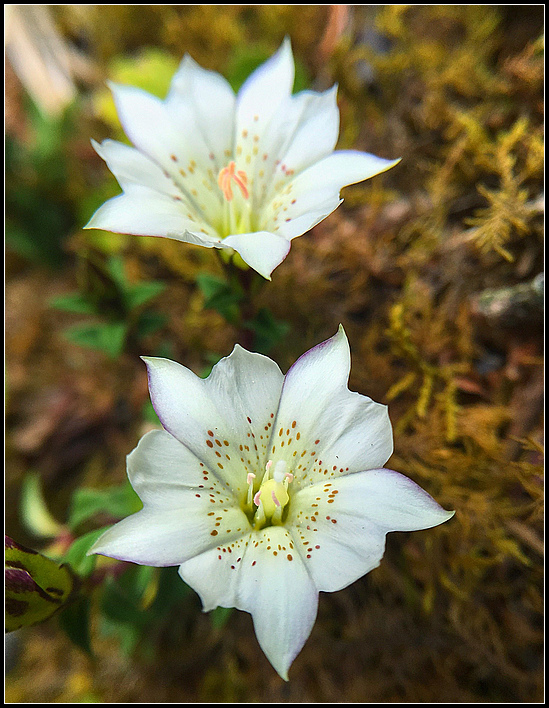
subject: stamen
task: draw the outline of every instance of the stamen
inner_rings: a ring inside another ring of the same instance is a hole
[[[253,480],[255,479],[256,475],[252,473],[248,473],[247,478],[248,489],[247,496],[247,505],[251,507],[252,503],[253,495]]]
[[[247,187],[248,179],[246,172],[242,170],[236,171],[236,165],[234,161],[231,161],[228,166],[221,169],[218,176],[218,184],[226,200],[230,202],[233,198],[233,194],[231,182],[234,181],[240,190],[244,199],[249,199],[249,192]]]
[[[256,508],[254,519],[254,527],[259,530],[270,519],[271,524],[281,524],[284,511],[290,500],[288,489],[289,484],[293,481],[294,475],[287,471],[288,467],[286,461],[280,460],[273,466],[273,461],[269,460],[266,464],[260,487],[253,497],[253,503]],[[248,504],[251,504],[254,476],[251,472],[247,474],[248,489]]]

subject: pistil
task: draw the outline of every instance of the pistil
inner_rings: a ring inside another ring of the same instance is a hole
[[[227,235],[241,233],[245,233],[251,230],[251,208],[249,200],[250,195],[248,185],[248,178],[247,173],[243,170],[237,170],[235,161],[231,161],[228,165],[220,170],[218,177],[218,183],[224,198],[223,221],[222,231]],[[233,182],[237,186],[239,191],[233,192]]]
[[[281,523],[284,510],[289,501],[288,486],[293,481],[294,475],[287,471],[287,464],[283,461],[278,461],[271,476],[273,463],[270,459],[267,464],[260,487],[253,497],[253,503],[256,509],[253,519],[255,530],[262,528],[270,519],[270,523],[276,525]],[[255,475],[248,474],[248,498],[253,492],[253,482],[250,478]]]

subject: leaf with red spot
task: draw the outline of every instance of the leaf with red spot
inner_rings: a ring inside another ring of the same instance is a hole
[[[59,564],[34,550],[25,547],[5,536],[5,623],[6,631],[13,631],[25,626],[29,626],[46,620],[73,598],[79,583],[68,565]]]

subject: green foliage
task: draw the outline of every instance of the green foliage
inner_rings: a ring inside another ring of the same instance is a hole
[[[60,310],[81,314],[91,314],[111,320],[106,322],[92,322],[75,325],[65,330],[65,335],[68,340],[80,346],[99,350],[114,358],[118,357],[132,339],[140,339],[154,333],[163,327],[166,321],[166,317],[145,307],[165,290],[165,285],[157,281],[129,283],[125,275],[123,260],[117,256],[110,256],[104,265],[88,259],[86,265],[83,290],[54,298],[50,302],[50,306]]]
[[[73,602],[62,608],[58,615],[58,622],[61,629],[76,646],[89,656],[93,656],[91,641],[90,621],[92,604],[90,598],[82,594]]]
[[[122,322],[117,323],[95,323],[76,325],[64,331],[65,335],[68,340],[73,343],[83,347],[100,350],[113,358],[118,357],[123,351],[128,329],[127,323]]]
[[[27,111],[31,140],[22,143],[10,135],[6,136],[5,157],[6,190],[5,195],[6,223],[6,246],[35,264],[59,269],[65,261],[64,243],[71,231],[77,226],[75,208],[67,193],[66,187],[70,171],[70,158],[67,153],[68,145],[74,130],[74,124],[77,114],[77,106],[70,106],[60,118],[48,117],[29,101]]]
[[[115,519],[123,518],[139,510],[142,506],[139,498],[128,481],[121,485],[104,489],[78,488],[74,493],[69,511],[68,522],[69,528],[75,530],[82,524],[99,514],[104,514]]]
[[[106,526],[86,533],[74,540],[64,555],[64,559],[68,562],[77,574],[82,577],[89,577],[94,570],[96,566],[97,557],[94,555],[88,556],[87,553],[101,534],[105,532]]]
[[[121,651],[129,657],[137,651],[150,654],[153,650],[152,639],[170,623],[174,624],[173,613],[175,607],[179,607],[179,613],[191,590],[181,581],[176,568],[154,568],[143,566],[130,566],[119,578],[109,578],[101,590],[101,631],[106,636],[115,636],[119,642]]]
[[[266,354],[275,346],[280,343],[290,330],[290,326],[287,322],[276,319],[272,313],[268,308],[264,307],[259,310],[252,320],[246,321],[246,326],[255,333],[254,344],[254,350],[260,353]]]
[[[240,318],[240,310],[239,305],[242,301],[244,297],[244,293],[242,289],[238,284],[230,283],[216,276],[206,273],[200,273],[196,278],[197,285],[204,296],[204,307],[208,309],[212,309],[216,311],[228,322],[232,324],[238,323]]]
[[[41,622],[49,618],[72,599],[79,586],[76,578],[67,565],[58,563],[38,552],[21,545],[6,536],[5,543],[5,569],[6,631],[12,631]]]
[[[225,626],[233,612],[234,612],[234,608],[217,607],[209,613],[210,618],[212,625],[215,629],[221,630]]]

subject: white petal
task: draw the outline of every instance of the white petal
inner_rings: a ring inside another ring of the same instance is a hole
[[[369,153],[351,150],[344,150],[334,152],[300,173],[293,181],[293,190],[294,196],[306,191],[320,187],[339,191],[342,187],[368,179],[389,169],[397,164],[400,160],[387,160]]]
[[[249,529],[249,521],[239,507],[232,506],[232,495],[215,494],[214,503],[210,503],[209,493],[202,492],[198,498],[194,490],[187,490],[178,493],[181,503],[179,507],[166,508],[159,506],[147,507],[115,524],[98,539],[89,552],[149,566],[161,567],[179,565],[191,557],[215,546],[218,535],[224,532],[224,538],[228,541],[239,537]],[[220,517],[220,521],[215,521],[216,517]]]
[[[348,475],[300,490],[292,497],[289,517],[286,525],[291,528],[298,549],[319,590],[331,592],[345,587],[377,566],[383,556],[386,533],[390,531],[410,531],[431,528],[451,518],[454,512],[445,511],[430,495],[405,476],[387,469],[378,469]]]
[[[249,472],[256,474],[264,470],[268,438],[279,401],[283,377],[277,365],[267,357],[247,351],[236,345],[231,355],[218,362],[207,379],[201,379],[188,369],[167,359],[144,358],[148,368],[151,399],[164,428],[186,446],[236,494],[239,499],[244,499],[247,491],[246,477]]]
[[[339,135],[339,110],[337,104],[337,87],[322,93],[304,92],[292,98],[294,100],[302,99],[306,101],[299,123],[282,158],[282,164],[297,173],[330,154],[334,149]]]
[[[350,350],[344,330],[341,326],[336,335],[305,353],[287,372],[281,396],[281,400],[274,427],[275,435],[271,452],[276,458],[285,460],[295,477],[293,484],[297,487],[349,473],[383,466],[393,451],[392,430],[386,407],[365,396],[349,391],[347,385],[350,367]]]
[[[390,161],[369,154],[356,151],[336,151],[307,168],[291,180],[274,180],[275,194],[265,204],[261,212],[260,223],[264,229],[274,230],[277,224],[276,232],[291,239],[302,234],[331,213],[341,202],[339,193],[344,186],[367,179],[396,165],[400,160]]]
[[[163,101],[145,91],[134,87],[116,84],[110,82],[109,85],[112,90],[119,118],[127,135],[138,149],[163,168],[170,167],[170,155],[184,152],[184,143],[181,139],[167,113]]]
[[[222,209],[221,193],[217,185],[217,179],[207,147],[196,129],[194,108],[191,102],[166,103],[142,90],[128,86],[109,84],[113,92],[115,102],[120,120],[128,137],[141,152],[153,161],[170,177],[174,184],[204,221],[215,224]]]
[[[237,136],[237,158],[238,168],[245,170],[253,185],[251,196],[253,210],[258,211],[271,201],[275,193],[280,191],[290,181],[297,171],[301,170],[331,152],[337,139],[338,115],[334,89],[321,94],[307,90],[295,96],[289,96],[282,101],[267,124],[259,124],[259,111],[254,118],[252,125],[240,131]]]
[[[166,237],[188,242],[196,242],[196,237],[189,237],[188,233],[204,229],[199,238],[210,243],[219,242],[219,238],[213,229],[200,221],[176,195],[172,197],[138,185],[126,185],[126,192],[109,200],[96,211],[84,228],[97,228],[118,233],[149,236]]]
[[[267,231],[259,231],[252,233],[231,235],[223,239],[222,246],[228,246],[237,251],[244,261],[268,281],[273,270],[284,260],[288,253],[291,245],[288,239]]]
[[[224,497],[227,491],[226,485],[220,485],[215,470],[209,470],[193,453],[174,437],[164,430],[153,430],[142,437],[137,446],[127,457],[128,476],[133,488],[146,506],[160,509],[179,508],[188,500],[187,491],[192,491],[196,494],[204,494]]]
[[[283,527],[273,526],[254,533],[239,542],[225,545],[191,559],[180,567],[181,577],[200,594],[205,611],[218,605],[237,608],[251,613],[258,642],[275,669],[286,681],[289,667],[303,646],[313,627],[317,611],[318,593],[310,576],[296,551],[291,537]]]
[[[229,83],[219,74],[200,67],[190,56],[186,55],[173,79],[170,91],[166,99],[166,103],[170,111],[175,112],[182,101],[192,102],[194,110],[194,123],[211,155],[217,172],[227,163],[227,152],[232,154],[234,131],[236,97]]]
[[[244,130],[254,130],[261,134],[266,127],[274,114],[291,94],[294,80],[294,66],[293,57],[289,40],[285,39],[279,50],[269,59],[250,75],[238,93],[236,108],[236,137],[240,136]]]
[[[179,573],[183,580],[199,594],[203,607],[203,611],[207,612],[219,607],[239,607],[238,595],[239,583],[241,578],[240,573],[243,567],[242,563],[245,555],[256,534],[251,532],[226,543],[224,538],[220,537],[219,545],[189,559],[180,566]]]
[[[137,149],[114,140],[107,139],[100,144],[92,140],[93,147],[100,156],[105,161],[123,189],[130,183],[144,186],[167,195],[179,194],[174,187],[173,182],[169,179],[158,165],[141,153]]]
[[[286,195],[274,200],[263,210],[261,224],[263,228],[273,231],[290,240],[299,236],[311,229],[335,210],[343,200],[330,189],[320,189],[303,194],[299,199],[287,201]]]

